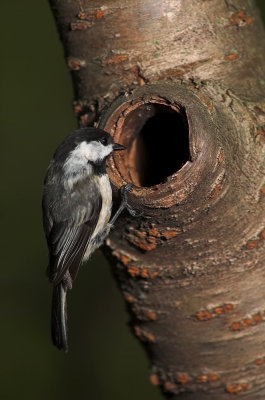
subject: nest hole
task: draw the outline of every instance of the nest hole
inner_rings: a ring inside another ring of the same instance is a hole
[[[135,185],[142,187],[148,187],[157,185],[163,182],[170,176],[178,171],[186,162],[191,160],[189,145],[189,128],[186,113],[184,107],[173,108],[164,104],[148,103],[140,106],[129,114],[125,120],[123,128],[123,134],[127,135],[127,153],[128,159],[127,166],[130,179]]]

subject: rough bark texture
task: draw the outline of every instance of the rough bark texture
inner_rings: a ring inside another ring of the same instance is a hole
[[[72,71],[76,94],[75,111],[82,126],[96,123],[114,135],[116,140],[128,146],[127,152],[109,161],[109,175],[116,190],[127,181],[136,185],[129,197],[132,205],[144,215],[135,219],[123,214],[108,241],[108,254],[113,263],[113,269],[133,317],[132,323],[135,334],[145,343],[152,361],[151,383],[162,386],[165,393],[177,399],[181,395],[186,399],[229,399],[234,394],[240,394],[243,399],[264,399],[265,395],[265,171],[265,97],[264,93],[265,37],[260,17],[253,1],[189,0],[140,0],[99,2],[95,0],[71,1],[50,0],[65,49],[68,65]]]

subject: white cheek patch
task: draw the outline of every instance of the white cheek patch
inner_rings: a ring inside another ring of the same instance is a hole
[[[79,163],[85,163],[88,161],[95,162],[103,160],[106,157],[113,151],[113,145],[111,144],[106,146],[102,145],[99,141],[93,141],[89,143],[88,143],[84,141],[79,144],[70,154],[67,161],[68,162],[81,164]]]
[[[93,141],[89,143],[84,141],[79,144],[69,155],[64,165],[64,170],[69,182],[69,185],[72,186],[79,178],[80,180],[80,175],[84,177],[90,175],[93,171],[93,166],[88,162],[97,162],[101,161],[110,154],[113,150],[113,146],[112,144],[105,146],[97,141]]]
[[[80,175],[82,176],[86,176],[91,174],[92,172],[92,165],[88,163],[87,156],[86,158],[84,146],[85,142],[83,142],[75,148],[69,155],[65,162],[64,166],[64,170],[65,174],[68,179],[69,186],[73,186],[73,185],[76,181],[80,179]]]
[[[84,156],[85,157],[90,161],[95,162],[103,160],[106,157],[113,151],[113,145],[111,144],[105,146],[98,141],[93,141],[89,143],[83,142],[80,145],[82,149]]]

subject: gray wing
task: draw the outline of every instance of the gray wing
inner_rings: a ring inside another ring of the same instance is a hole
[[[49,259],[48,276],[50,281],[56,285],[61,281],[68,270],[73,281],[76,277],[79,267],[90,239],[97,224],[102,205],[102,201],[101,196],[95,184],[91,183],[80,191],[71,195],[67,194],[52,203],[50,198],[48,202],[43,201],[44,206],[44,220],[45,230],[49,251]],[[45,203],[49,203],[49,207],[45,207]],[[62,218],[57,218],[59,214]]]

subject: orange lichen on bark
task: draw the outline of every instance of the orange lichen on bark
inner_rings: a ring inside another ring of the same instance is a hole
[[[258,313],[253,316],[253,320],[255,323],[259,323],[263,321],[262,316]]]
[[[74,111],[76,116],[82,111],[82,105],[80,104],[76,101],[73,102]]]
[[[195,380],[197,383],[201,384],[206,383],[215,382],[220,379],[220,376],[218,374],[214,373],[205,374],[201,374],[194,378],[192,378],[186,374],[181,373],[177,373],[175,376],[175,380],[176,382],[181,384],[184,385],[191,381]]]
[[[152,321],[156,320],[156,314],[153,312],[147,311],[145,315],[146,315],[146,317],[150,320],[154,320]]]
[[[204,383],[208,382],[208,375],[202,374],[200,375],[198,375],[196,380],[197,380],[198,383]]]
[[[255,360],[255,364],[258,365],[263,365],[265,361],[265,360],[261,358],[262,359],[259,359]]]
[[[201,99],[203,103],[207,105],[209,110],[211,111],[213,108],[214,107],[210,104],[209,100],[204,97],[200,92],[196,92],[197,96]],[[192,87],[193,90],[196,88]]]
[[[251,240],[253,241],[249,241],[247,244],[247,248],[249,249],[253,249],[256,248],[258,243],[256,242],[258,241]]]
[[[234,60],[238,58],[238,54],[237,53],[234,53],[230,54],[224,57],[224,60],[229,61],[230,61]]]
[[[175,231],[165,231],[161,233],[162,237],[166,238],[167,239],[175,237],[177,234],[177,232]]]
[[[148,242],[151,243],[156,243],[156,238],[152,236],[149,236],[147,239]]]
[[[153,271],[155,272],[150,273],[152,272],[149,272],[149,277],[152,278],[153,278],[159,275],[161,273],[158,271]]]
[[[128,55],[114,55],[116,56],[106,58],[101,60],[101,61],[103,65],[116,64],[120,63],[128,59]]]
[[[209,381],[215,382],[216,381],[220,379],[219,375],[217,374],[211,373],[207,375],[209,376],[208,377]]]
[[[159,386],[160,384],[160,380],[158,375],[153,373],[153,374],[150,375],[150,383],[155,386]]]
[[[155,342],[155,338],[152,334],[145,332],[143,332],[144,339],[147,340],[147,341],[153,343],[151,342]]]
[[[134,328],[136,336],[139,337],[140,340],[151,343],[155,342],[155,336],[146,331],[142,330],[139,326],[135,326]]]
[[[219,306],[214,308],[213,311],[215,314],[219,315],[233,310],[234,308],[233,304],[224,304],[226,305]]]
[[[169,228],[166,230],[161,232],[156,229],[155,230],[153,227],[148,229],[148,231],[135,230],[131,230],[128,236],[127,240],[134,245],[142,249],[142,250],[149,251],[155,248],[159,245],[162,245],[164,240],[168,240],[173,238],[177,235],[177,231],[175,230],[170,230]]]
[[[232,304],[225,304],[225,305],[217,307],[213,309],[213,312],[218,315],[232,311],[234,309],[234,305]]]
[[[252,323],[252,319],[248,318],[244,318],[242,322],[245,327],[251,326],[253,322]]]
[[[156,319],[156,315],[155,313],[150,311],[145,311],[147,310],[135,306],[131,308],[131,309],[135,315],[136,315],[139,320],[148,321],[155,321]]]
[[[135,298],[133,296],[126,294],[124,296],[125,300],[129,303],[131,303],[135,302]]]
[[[229,21],[229,24],[235,24],[239,27],[246,25],[244,24],[248,24],[252,23],[252,18],[250,17],[246,17],[245,13],[243,10],[242,12],[236,13],[234,13],[231,17]]]
[[[139,336],[141,335],[141,330],[139,326],[136,326],[134,327],[135,333],[138,337]]]
[[[85,67],[86,66],[86,62],[83,60],[76,59],[74,58],[70,58],[67,63],[68,67],[71,71],[77,71],[81,69],[81,67]]]
[[[132,260],[130,258],[124,255],[122,255],[120,261],[121,259],[121,262],[125,265],[126,265]]]
[[[231,330],[236,331],[242,330],[243,327],[241,323],[239,322],[235,322],[231,324],[230,327]]]
[[[154,229],[149,229],[148,232],[149,235],[152,236],[158,236],[159,235],[159,231]]]
[[[264,196],[265,196],[265,184],[261,190],[261,195]]]
[[[167,391],[172,391],[176,389],[177,388],[176,384],[173,383],[169,381],[166,381],[163,385],[164,389]]]
[[[232,304],[225,304],[224,307],[225,312],[232,311],[234,309],[234,305]]]
[[[201,321],[203,321],[211,319],[211,318],[219,316],[233,310],[234,308],[235,307],[231,304],[224,304],[226,305],[217,306],[210,310],[204,310],[199,312],[194,315],[195,318]]]
[[[112,255],[118,259],[123,265],[127,266],[128,264],[129,263],[134,261],[128,257],[128,256],[120,254],[120,253],[114,250],[113,252],[112,250]]]
[[[134,277],[140,274],[140,269],[136,266],[134,266],[130,265],[132,266],[127,266],[127,270],[129,274],[133,277]]]
[[[106,13],[102,10],[100,9],[96,9],[98,10],[95,10],[94,15],[96,19],[101,19],[105,14]]]
[[[91,27],[91,23],[90,23],[86,21],[75,21],[77,22],[72,22],[70,25],[71,30],[75,31],[76,30],[82,30],[82,31],[87,29]]]
[[[190,378],[188,375],[184,374],[178,373],[175,378],[177,382],[183,385],[187,384],[189,382]]]
[[[264,322],[264,318],[262,314],[261,313],[257,313],[251,317],[247,317],[239,321],[237,321],[233,323],[230,325],[230,329],[235,331],[251,327],[262,322]],[[265,317],[265,313],[263,313],[264,315]]]
[[[140,243],[138,244],[140,248],[144,250],[149,251],[155,248],[156,248],[156,244],[152,244],[148,245],[146,244]]]
[[[221,163],[223,159],[223,150],[221,150],[221,151],[218,158],[218,162]]]
[[[160,272],[158,271],[149,270],[148,268],[139,268],[138,266],[132,265],[127,265],[127,270],[129,274],[133,277],[141,276],[143,278],[153,278],[159,275]]]
[[[250,17],[246,19],[245,22],[247,24],[248,24],[252,23],[252,18]]]
[[[200,312],[199,312],[195,314],[195,318],[201,321],[210,320],[212,317],[212,313],[208,311],[202,311]]]
[[[143,238],[147,235],[146,234],[145,232],[137,231],[136,230],[136,235],[141,238]]]
[[[153,244],[148,244],[144,242],[142,242],[139,240],[130,240],[131,243],[138,247],[142,249],[142,250],[149,251],[155,248],[156,248],[156,244],[155,243]]]
[[[264,138],[265,136],[264,132],[260,130],[258,130],[257,129],[256,134]]]
[[[238,394],[244,391],[248,388],[249,384],[247,383],[242,383],[238,384],[226,385],[226,391],[231,394]]]
[[[149,277],[149,273],[148,269],[144,268],[143,270],[142,268],[140,275],[144,278],[148,278]]]
[[[213,310],[214,312],[214,313],[219,315],[224,313],[224,309],[221,307],[217,307]]]
[[[213,192],[213,194],[212,192],[209,196],[210,198],[214,198],[217,194],[219,191],[221,187],[221,184],[218,184]]]
[[[81,11],[77,14],[77,17],[82,20],[83,20],[87,17],[86,16],[85,12]]]
[[[106,12],[101,9],[95,9],[97,10],[92,10],[88,12],[81,11],[77,14],[77,18],[79,18],[81,20],[85,20],[85,19],[89,20],[94,19],[100,19],[104,16]]]

